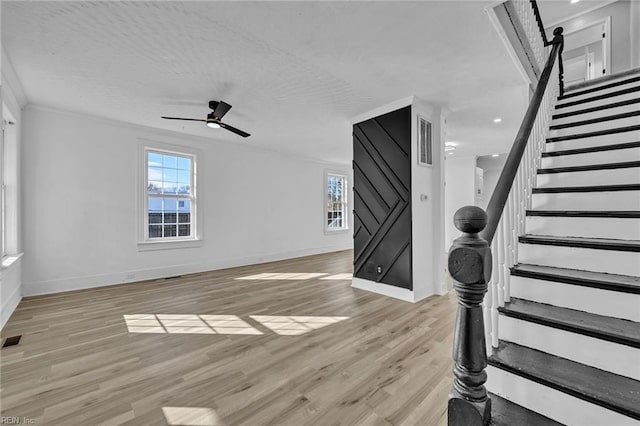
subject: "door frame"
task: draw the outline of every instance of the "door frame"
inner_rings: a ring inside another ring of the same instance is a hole
[[[570,34],[578,32],[593,26],[604,24],[604,33],[605,35],[603,43],[603,61],[605,72],[598,77],[606,76],[611,74],[611,53],[612,49],[611,30],[611,16],[607,16],[601,19],[590,21],[563,34],[565,38]]]

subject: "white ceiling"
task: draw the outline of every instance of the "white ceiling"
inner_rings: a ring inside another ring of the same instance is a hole
[[[618,0],[580,0],[576,3],[571,3],[570,0],[538,0],[539,9],[542,20],[546,28],[554,26],[562,21],[575,16],[604,6]]]
[[[450,110],[447,139],[461,142],[456,155],[503,153],[515,135],[526,105],[527,92],[522,80],[485,13],[489,1],[394,2],[2,2],[2,42],[31,103],[88,113],[113,119],[256,146],[344,164],[351,161],[351,118],[393,101],[414,95]],[[210,130],[200,123],[164,121],[160,115],[205,118],[209,99],[222,99],[234,106],[223,121],[253,134],[247,140],[221,130]],[[493,124],[494,117],[502,117],[502,123]]]

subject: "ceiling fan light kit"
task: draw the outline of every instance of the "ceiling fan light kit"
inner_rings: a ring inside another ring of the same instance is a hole
[[[222,117],[233,107],[223,101],[213,101],[213,100],[209,102],[209,108],[213,110],[213,112],[209,113],[206,119],[199,119],[175,117],[162,116],[163,119],[205,122],[207,127],[212,128],[222,128],[243,137],[248,137],[250,134],[227,124],[221,121]]]

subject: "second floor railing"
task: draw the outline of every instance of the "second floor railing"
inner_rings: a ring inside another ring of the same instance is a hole
[[[472,426],[489,424],[491,415],[491,402],[485,390],[487,357],[493,347],[497,347],[499,338],[498,308],[510,300],[509,270],[517,261],[517,237],[525,232],[525,213],[531,202],[532,192],[555,101],[562,90],[562,73],[561,54],[564,42],[561,28],[555,28],[553,40],[547,42],[535,1],[516,0],[510,6],[520,15],[527,17],[525,26],[536,29],[528,44],[544,48],[546,59],[524,117],[486,210],[473,206],[465,206],[457,211],[454,218],[455,226],[464,234],[453,243],[449,253],[448,266],[458,298],[458,305],[454,336],[454,383],[449,397],[448,410],[449,425]]]

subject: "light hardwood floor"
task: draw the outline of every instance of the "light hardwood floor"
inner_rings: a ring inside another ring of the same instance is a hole
[[[348,251],[178,277],[24,299],[2,331],[2,337],[23,334],[20,345],[1,349],[1,415],[34,418],[37,425],[154,425],[179,424],[264,425],[442,425],[446,423],[446,402],[451,383],[451,356],[455,295],[431,297],[414,305],[350,287],[352,252]]]

